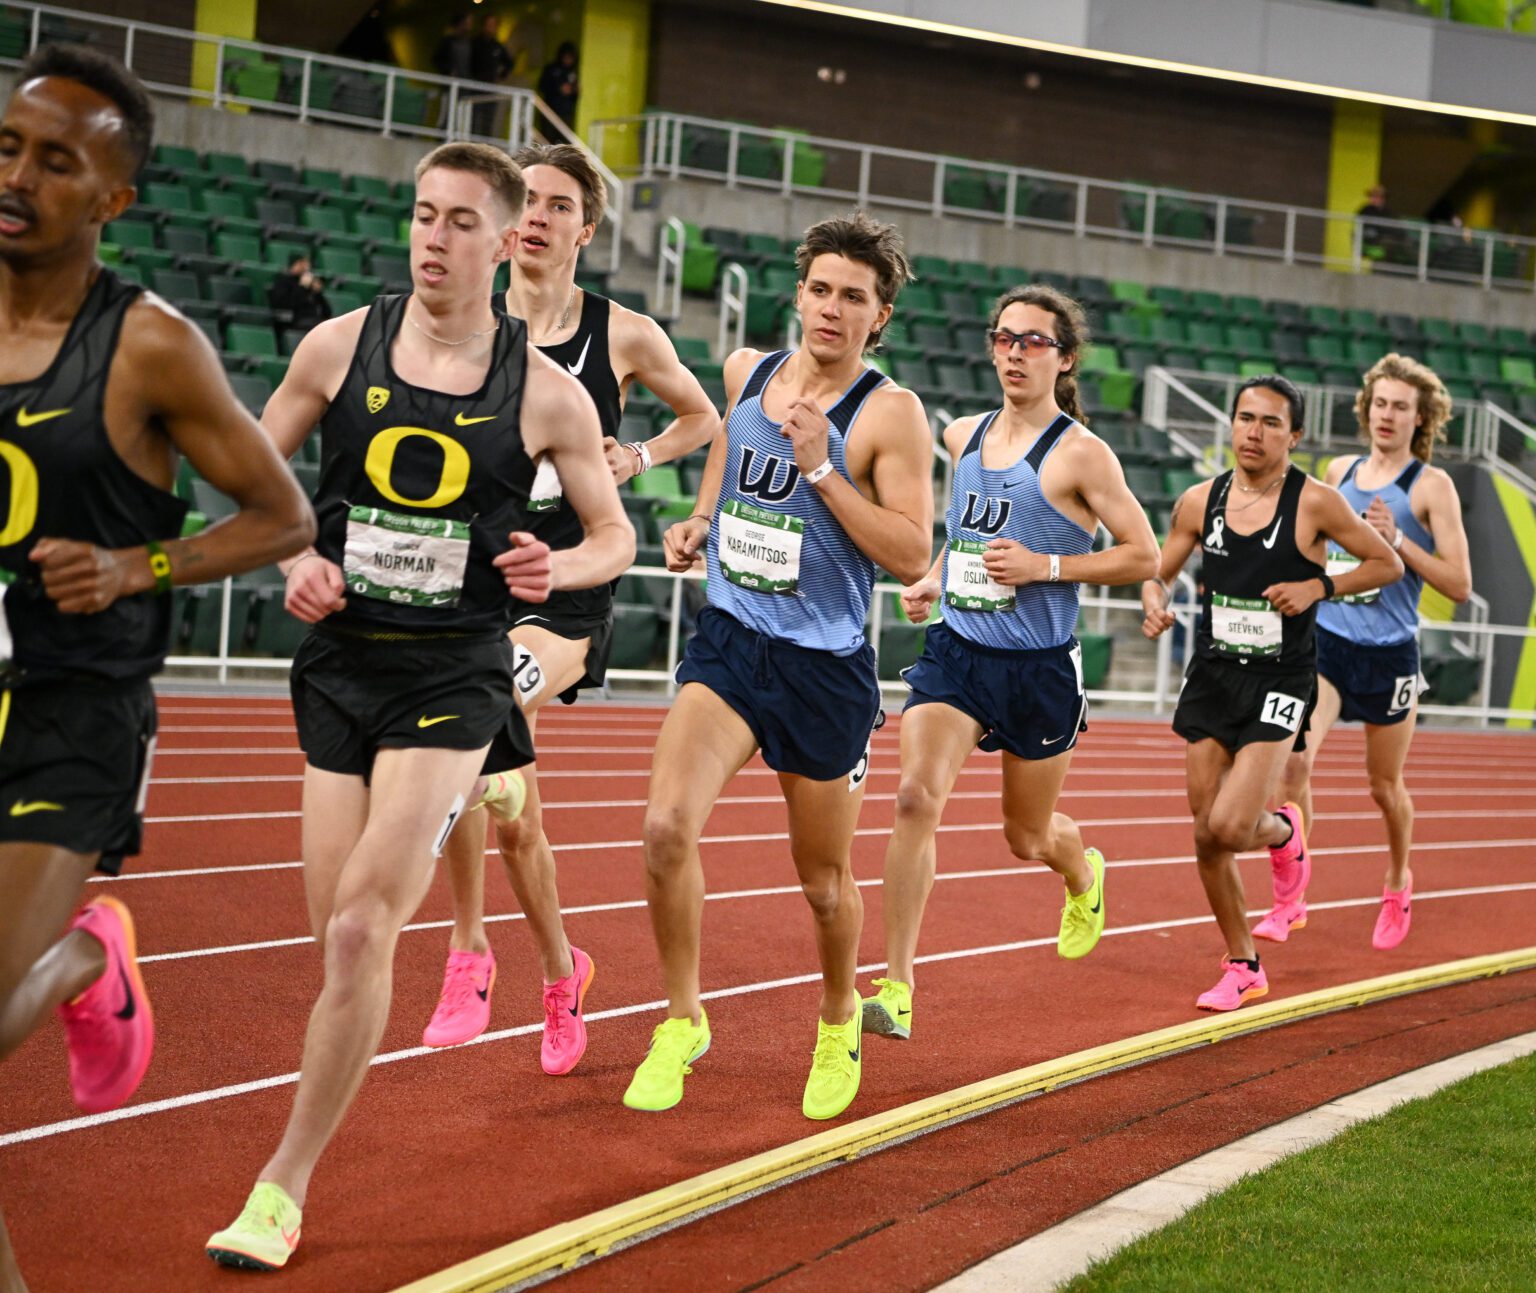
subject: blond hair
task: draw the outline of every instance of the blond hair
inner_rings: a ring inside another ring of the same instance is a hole
[[[585,151],[572,144],[528,144],[514,153],[514,161],[524,170],[535,165],[547,165],[559,170],[571,178],[579,188],[583,209],[583,224],[596,226],[602,220],[607,204],[607,190],[604,180]]]
[[[1412,437],[1411,453],[1427,465],[1432,459],[1434,444],[1446,440],[1445,427],[1452,415],[1452,400],[1442,381],[1432,369],[1412,358],[1393,352],[1380,358],[1364,376],[1362,387],[1355,398],[1355,413],[1362,438],[1369,442],[1369,411],[1376,381],[1384,379],[1401,381],[1416,389],[1419,420]]]
[[[515,223],[520,219],[526,202],[526,187],[520,168],[505,151],[489,145],[467,142],[451,142],[439,146],[423,157],[416,167],[414,177],[418,184],[428,171],[438,168],[470,173],[484,180]]]

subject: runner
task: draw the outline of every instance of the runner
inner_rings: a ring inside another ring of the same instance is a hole
[[[648,898],[669,1008],[623,1099],[630,1108],[659,1112],[680,1102],[689,1065],[709,1048],[712,1033],[701,1003],[699,946],[703,893],[699,840],[705,820],[726,784],[757,750],[778,776],[788,811],[791,856],[814,917],[823,982],[816,1047],[801,1109],[810,1119],[834,1118],[854,1100],[861,1079],[861,1017],[854,979],[863,907],[851,874],[850,850],[864,787],[871,731],[883,719],[874,656],[863,635],[877,565],[904,581],[916,581],[928,567],[932,541],[931,436],[920,402],[863,362],[889,320],[898,291],[911,276],[898,232],[861,214],[813,225],[797,252],[802,343],[792,352],[737,351],[725,366],[730,405],[725,434],[713,445],[695,516],[669,529],[665,538],[669,568],[686,571],[708,541],[708,601],[676,676],[682,687],[657,739],[644,831]]]
[[[1158,542],[1111,449],[1087,430],[1077,396],[1077,368],[1088,335],[1081,305],[1049,286],[1031,285],[1009,291],[995,303],[990,320],[991,355],[1004,394],[1002,409],[950,423],[943,440],[957,468],[947,518],[947,542],[924,579],[904,590],[902,603],[909,620],[922,624],[942,597],[945,618],[927,631],[922,657],[904,674],[911,690],[901,726],[901,778],[882,886],[888,972],[862,1006],[865,1031],[901,1038],[911,1036],[915,950],[936,867],[935,833],[945,804],[972,749],[1001,750],[1003,835],[1017,858],[1043,861],[1067,883],[1057,951],[1072,960],[1091,952],[1104,928],[1104,859],[1097,849],[1085,849],[1077,824],[1055,808],[1087,710],[1077,624],[1079,583],[1140,584],[1158,568]],[[1093,553],[1094,535],[1101,520],[1116,543]]]
[[[294,479],[231,392],[216,354],[200,330],[162,301],[121,280],[97,261],[101,229],[135,201],[134,178],[150,153],[154,111],[141,83],[117,62],[90,49],[45,45],[22,66],[0,124],[0,465],[0,771],[0,1058],[14,1051],[56,1006],[67,1033],[73,1098],[87,1114],[115,1109],[133,1096],[148,1066],[154,1043],[153,1014],[136,964],[134,922],[116,897],[101,897],[71,916],[93,868],[113,876],[138,849],[157,719],[150,678],[161,669],[170,644],[173,588],[255,568],[298,550],[314,533],[314,515]],[[173,495],[178,453],[236,503],[237,513],[192,538],[181,539],[187,505]],[[24,1287],[4,1225],[0,1222],[0,1288]]]
[[[1198,1008],[1226,1012],[1269,991],[1247,923],[1243,885],[1235,854],[1267,846],[1277,901],[1292,901],[1305,891],[1311,867],[1300,810],[1290,802],[1274,813],[1265,808],[1279,783],[1288,753],[1304,748],[1316,694],[1315,607],[1325,597],[1368,591],[1401,577],[1402,563],[1376,531],[1355,514],[1338,491],[1309,478],[1289,461],[1302,433],[1302,398],[1293,384],[1276,374],[1250,378],[1237,389],[1232,418],[1234,468],[1191,488],[1175,504],[1170,533],[1163,547],[1158,578],[1143,584],[1144,634],[1154,639],[1175,623],[1167,605],[1171,583],[1197,545],[1201,547],[1203,582],[1195,650],[1174,716],[1173,729],[1187,741],[1186,774],[1200,876],[1227,949],[1220,981],[1197,999]],[[1322,564],[1329,540],[1360,561],[1335,579]]]

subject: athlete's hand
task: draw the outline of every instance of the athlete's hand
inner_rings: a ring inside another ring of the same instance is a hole
[[[1168,593],[1159,580],[1148,580],[1143,583],[1141,596],[1144,613],[1142,630],[1146,638],[1155,640],[1175,624],[1176,618],[1167,607]]]
[[[604,437],[603,442],[604,455],[607,465],[613,476],[615,484],[621,486],[627,481],[633,478],[636,464],[636,455],[626,448],[614,437]]]
[[[668,527],[663,536],[664,557],[667,569],[676,573],[682,573],[704,564],[704,551],[711,523],[704,517],[695,516]]]
[[[1005,586],[1015,586],[1047,580],[1049,576],[1049,561],[1047,557],[1036,553],[1014,540],[994,537],[988,544],[982,559],[990,579]]]
[[[287,577],[284,606],[288,612],[306,623],[315,623],[346,607],[345,586],[340,566],[318,554],[307,554],[290,567]]]
[[[932,577],[926,577],[904,588],[900,596],[901,606],[909,621],[915,624],[920,624],[926,621],[930,614],[933,606],[939,598],[942,592],[940,579]]]
[[[1323,587],[1318,579],[1311,579],[1303,581],[1275,584],[1264,590],[1262,596],[1285,616],[1293,616],[1304,612],[1323,598]]]
[[[493,559],[493,563],[502,573],[510,595],[520,601],[540,603],[547,599],[554,586],[551,551],[548,545],[526,532],[512,532],[509,537],[513,546]]]
[[[1398,529],[1396,519],[1389,506],[1379,497],[1374,497],[1363,517],[1380,535],[1390,545],[1396,537]]]
[[[99,613],[130,590],[127,583],[133,556],[143,557],[143,549],[127,550],[121,553],[83,542],[44,537],[30,550],[29,559],[40,567],[45,591],[63,613]]]
[[[829,422],[817,402],[804,398],[797,398],[791,402],[789,414],[782,425],[782,434],[791,439],[796,463],[802,474],[808,474],[829,460]]]

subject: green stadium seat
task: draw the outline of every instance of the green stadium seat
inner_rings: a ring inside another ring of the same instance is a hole
[[[233,353],[245,355],[275,357],[279,353],[276,335],[272,327],[250,324],[229,324],[226,333],[226,348]]]
[[[286,268],[296,258],[302,256],[307,257],[311,255],[311,248],[306,244],[290,239],[269,237],[264,248],[264,263],[276,269]]]
[[[363,273],[363,255],[355,249],[325,245],[318,249],[315,256],[315,269],[326,274],[359,275]]]
[[[1504,355],[1499,362],[1499,373],[1502,379],[1518,387],[1531,388],[1536,387],[1536,362],[1529,356],[1518,356]]]
[[[193,211],[193,190],[185,185],[160,182],[151,182],[144,185],[139,194],[139,200],[145,205],[159,210],[189,212]]]
[[[196,275],[183,271],[170,269],[158,269],[151,272],[150,279],[152,290],[174,303],[199,300],[201,296],[201,286]]]
[[[300,213],[300,223],[301,227],[322,232],[346,234],[350,232],[346,213],[337,207],[324,205],[316,206],[305,206]]]
[[[281,86],[282,68],[278,62],[259,60],[234,64],[226,73],[226,83],[234,95],[240,98],[268,102],[277,102]]]
[[[125,248],[154,248],[156,242],[154,224],[140,220],[119,219],[105,226],[102,236],[118,246]]]
[[[352,231],[356,234],[388,244],[398,243],[397,222],[393,217],[376,212],[359,211],[352,214],[350,221]]]
[[[249,174],[249,165],[244,157],[237,154],[221,152],[208,152],[203,156],[202,169],[213,175],[244,177]]]

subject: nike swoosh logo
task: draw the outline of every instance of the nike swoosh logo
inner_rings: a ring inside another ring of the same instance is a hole
[[[462,717],[458,715],[448,715],[430,718],[423,716],[419,717],[418,722],[418,728],[425,729],[445,721],[448,721]]]
[[[136,1005],[134,996],[124,968],[119,962],[119,971],[123,989],[125,994],[125,1005],[113,1014],[122,1021],[132,1020],[136,1013]]]
[[[489,415],[480,417],[468,418],[461,412],[455,416],[455,425],[461,427],[465,427],[495,419],[498,415]]]
[[[1090,910],[1092,914],[1099,914],[1102,907],[1102,887],[1099,892],[1098,900]]]
[[[589,334],[584,344],[582,351],[575,364],[568,364],[567,367],[572,376],[579,376],[583,370],[590,345],[591,335]]]
[[[1042,745],[1055,743],[1063,739],[1063,736],[1059,736],[1055,738],[1042,739],[1041,743]]]
[[[475,990],[478,997],[483,1001],[488,1000],[490,984],[487,980],[486,986]]]
[[[578,999],[578,1004],[568,1008],[569,1012],[572,1017],[579,1017],[580,1004]]]
[[[1277,518],[1275,525],[1269,535],[1263,542],[1263,546],[1267,549],[1272,549],[1276,541],[1281,524],[1281,518]]]
[[[64,805],[45,801],[15,801],[9,809],[9,816],[18,817],[41,811],[64,811]]]
[[[898,1009],[897,1013],[898,1017],[903,1017],[910,1016],[912,1010],[908,1009],[904,1010]]]
[[[19,428],[26,428],[56,418],[66,415],[73,410],[67,408],[47,411],[31,415],[23,406],[16,414],[16,423]]]
[[[858,1063],[860,1058],[860,1051],[855,1050],[848,1052],[850,1058],[854,1063]]]

